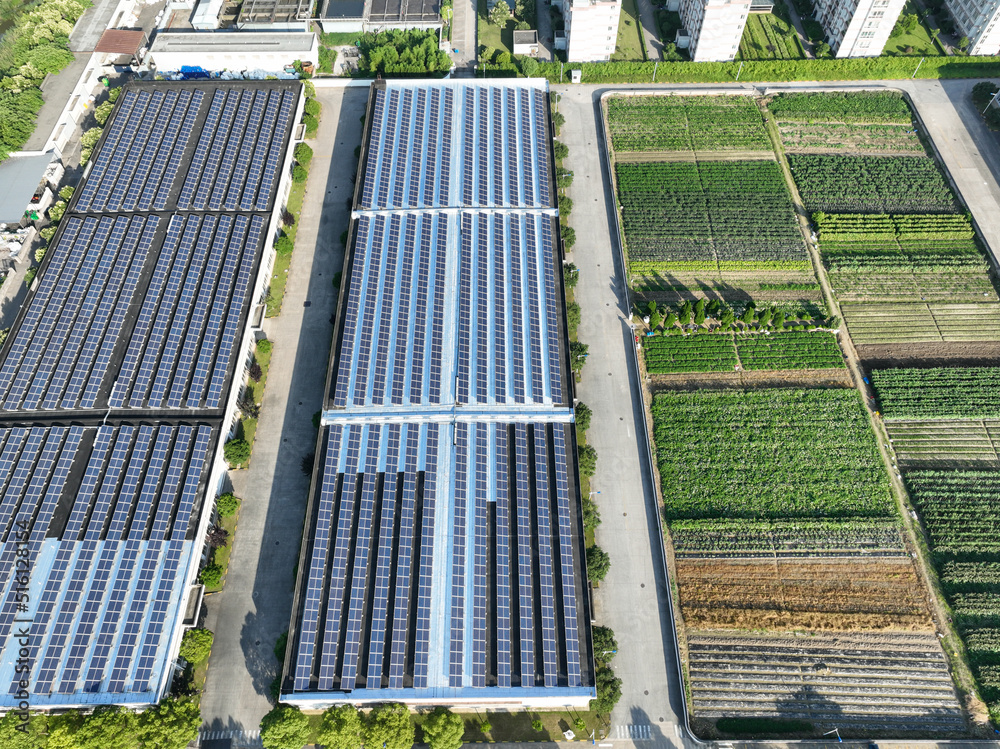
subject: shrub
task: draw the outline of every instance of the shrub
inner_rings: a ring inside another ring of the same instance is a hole
[[[72,197],[74,193],[75,189],[73,186],[67,185],[61,188],[58,192],[58,196],[63,200],[68,202]]]
[[[291,254],[294,248],[294,244],[290,237],[284,234],[282,234],[274,243],[274,247],[277,254],[284,256]]]
[[[239,506],[239,501],[234,494],[227,492],[218,496],[216,500],[216,505],[219,516],[224,518],[234,516]]]
[[[122,89],[120,88],[114,88],[109,90],[108,95],[108,101],[114,104],[117,100],[120,94]]]
[[[223,570],[221,566],[212,562],[202,570],[199,577],[201,583],[208,587],[217,587],[221,581]]]
[[[179,651],[179,656],[193,665],[197,665],[205,661],[209,657],[214,638],[213,633],[209,630],[201,628],[193,628],[185,631]]]
[[[595,675],[597,691],[597,699],[590,701],[590,709],[598,713],[609,714],[621,698],[621,680],[615,676],[611,668],[606,665],[597,667]]]
[[[575,231],[572,227],[563,225],[561,228],[561,234],[563,242],[567,250],[572,248],[575,244]]]
[[[47,246],[45,244],[41,244],[35,251],[34,256],[35,261],[39,263],[43,260],[47,250]]]
[[[595,660],[601,663],[606,663],[611,660],[618,648],[618,644],[614,632],[610,628],[602,626],[596,626],[592,628],[593,647]]]
[[[24,283],[26,288],[30,288],[37,273],[37,267],[29,267],[25,274]]]
[[[563,196],[559,196],[558,201],[558,208],[561,222],[565,224],[568,220],[573,208],[573,202],[569,197]]]
[[[300,143],[294,148],[294,157],[296,161],[304,167],[308,167],[310,164],[314,154],[313,149],[308,144]]]
[[[580,474],[588,477],[593,476],[596,470],[597,454],[596,450],[590,444],[585,444],[578,447],[578,461]]]
[[[63,200],[59,200],[48,208],[48,216],[51,221],[55,223],[59,222],[64,214],[68,204]]]
[[[572,184],[574,173],[561,167],[557,167],[556,172],[556,184],[559,189],[566,189]]]
[[[293,168],[292,176],[294,183],[302,183],[306,181],[308,177],[308,171],[303,166],[296,164]]]
[[[83,133],[80,138],[81,150],[81,164],[85,164],[89,159],[95,146],[96,146],[102,135],[102,127],[96,127],[88,130]]]
[[[268,339],[264,338],[257,341],[256,346],[256,350],[259,354],[263,355],[267,355],[271,353],[272,349],[272,342]]]
[[[533,719],[531,724],[534,731],[539,732],[543,731],[544,728],[542,720],[535,718],[537,719]]]
[[[106,101],[95,108],[94,113],[95,120],[102,128],[106,123],[112,112],[114,104],[109,101]]]
[[[306,98],[316,98],[316,92],[315,85],[311,81],[305,80],[303,82],[304,91]]]
[[[578,341],[571,341],[569,350],[571,361],[571,367],[574,372],[578,372],[582,371],[583,366],[589,353],[589,347],[585,344]]]
[[[225,529],[219,526],[213,525],[208,530],[206,536],[206,541],[207,545],[214,549],[224,547],[228,545],[229,537],[229,532]]]
[[[224,456],[227,462],[232,466],[240,466],[244,464],[249,460],[251,453],[251,446],[243,438],[235,438],[226,442],[224,448]]]
[[[321,104],[314,98],[311,97],[306,99],[304,106],[304,113],[318,118],[321,110]],[[295,158],[298,158],[297,153]]]
[[[481,732],[484,734],[489,734],[492,729],[492,724],[487,720],[483,720],[480,725]],[[501,3],[504,0],[500,0]]]
[[[259,363],[253,362],[250,366],[248,371],[248,375],[251,380],[256,383],[262,379],[263,373],[262,369]]]
[[[577,333],[577,329],[579,325],[581,317],[581,310],[580,305],[574,302],[571,302],[566,305],[567,323],[570,338],[575,338]]]
[[[578,402],[575,408],[575,419],[578,431],[586,432],[589,428],[591,423],[592,411],[589,406],[582,402]]]
[[[574,721],[574,728],[579,732],[585,732],[586,728],[586,723],[581,717],[577,717]]]
[[[57,230],[57,225],[50,225],[40,230],[39,234],[44,240],[49,241],[51,240]]]
[[[562,127],[565,123],[565,116],[560,112],[554,112],[551,116],[551,120],[554,127],[557,135],[560,131]]]
[[[307,137],[313,137],[318,132],[319,120],[314,116],[307,114],[303,118],[303,122],[305,125],[305,129]]]
[[[579,275],[578,268],[572,263],[566,263],[563,267],[563,271],[564,285],[569,288],[575,288],[577,284]]]

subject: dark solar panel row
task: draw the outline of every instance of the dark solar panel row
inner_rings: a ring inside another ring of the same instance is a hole
[[[541,633],[544,685],[548,687],[556,686],[558,682],[555,588],[553,569],[553,549],[551,533],[551,500],[549,478],[546,471],[536,471],[535,480],[537,526],[539,530],[537,547],[538,581],[540,600]],[[545,425],[534,424],[534,460],[536,467],[548,466],[548,449]]]
[[[58,693],[69,694],[89,686],[90,692],[100,688],[113,692],[145,691],[168,613],[169,592],[179,569],[180,550],[189,529],[212,435],[210,427],[145,425],[138,427],[41,427],[0,430],[0,465],[16,466],[3,486],[2,519],[22,523],[30,529],[29,560],[33,567],[61,496],[70,491],[71,511],[33,617],[33,630],[43,635],[32,639],[29,658],[40,666],[32,687],[34,694],[49,695],[58,681]],[[17,612],[16,581],[5,579],[0,628],[5,637]],[[78,466],[84,476],[78,487],[66,486],[72,467]],[[13,567],[15,545],[9,543],[1,556]],[[99,548],[103,555],[96,575],[91,569]],[[144,546],[143,563],[136,573],[135,561]],[[82,688],[78,678],[86,664],[87,682]],[[142,659],[133,658],[141,643]],[[15,678],[9,693],[18,690]],[[137,585],[129,587],[134,574]]]
[[[474,453],[472,459],[474,470],[474,536],[473,597],[471,612],[471,620],[473,639],[472,648],[471,685],[476,688],[486,687],[486,660],[489,635],[487,617],[487,595],[490,572],[488,557],[489,527],[488,509],[491,498],[489,471],[491,465],[490,436],[495,427],[485,424],[478,424],[471,427],[474,431]]]
[[[451,534],[452,552],[451,556],[452,584],[450,595],[451,603],[449,669],[449,686],[462,687],[464,670],[466,606],[466,571],[467,517],[468,510],[470,453],[469,448],[470,425],[458,422],[455,426],[455,480],[451,504],[453,524]]]

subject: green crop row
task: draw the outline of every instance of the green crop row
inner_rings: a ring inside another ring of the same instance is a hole
[[[898,368],[873,370],[869,376],[881,411],[886,419],[917,418],[1000,418],[1000,368],[982,367],[940,367],[924,369],[912,369]]]
[[[798,93],[780,93],[768,103],[768,108],[776,120],[789,121],[884,122],[892,123],[912,121],[912,114],[901,92],[863,92]]]

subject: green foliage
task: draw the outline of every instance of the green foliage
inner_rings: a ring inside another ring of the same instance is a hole
[[[943,418],[1000,418],[1000,369],[989,367],[941,367],[924,369],[879,369],[871,371],[870,378],[881,411],[886,419]]]
[[[600,665],[596,668],[595,677],[598,697],[590,702],[590,709],[596,712],[609,715],[621,697],[621,679],[615,676],[613,671],[608,665]]]
[[[122,89],[120,88],[113,88],[108,91],[108,101],[114,104],[117,100],[121,93]]]
[[[149,749],[184,749],[197,738],[202,720],[198,701],[190,698],[167,697],[157,706],[141,712],[137,717],[138,727],[137,738],[140,746]]]
[[[353,705],[342,705],[329,708],[324,712],[317,739],[319,743],[327,749],[358,749],[362,746],[364,729],[362,716]]]
[[[296,707],[285,705],[278,705],[273,709],[261,720],[260,729],[260,738],[265,749],[302,749],[309,739],[311,733],[308,718]]]
[[[274,245],[275,250],[278,255],[285,256],[290,255],[294,249],[294,242],[288,235],[283,234],[275,240]]]
[[[618,644],[613,631],[609,627],[599,626],[593,626],[592,631],[593,647],[595,660],[599,663],[606,664],[613,658],[618,648]]]
[[[293,182],[298,183],[304,183],[308,177],[308,170],[297,163],[293,168]]]
[[[73,736],[78,749],[134,749],[136,732],[138,727],[138,716],[133,712],[119,707],[98,707],[93,713],[85,717]]]
[[[779,2],[774,8],[773,13],[758,13],[750,14],[739,46],[739,60],[767,59],[787,60],[803,59],[805,56],[796,33],[788,19],[779,17],[784,5]]]
[[[251,452],[251,446],[243,438],[233,438],[226,442],[224,446],[224,456],[227,462],[232,466],[240,466],[244,464],[249,460]]]
[[[261,355],[269,355],[272,350],[272,343],[268,338],[264,338],[257,341],[256,346],[256,351]]]
[[[307,144],[303,143],[296,144],[294,151],[294,157],[296,161],[304,167],[308,168],[314,155],[313,149]]]
[[[207,629],[199,628],[193,628],[185,631],[179,651],[180,656],[193,665],[201,664],[209,657],[214,638],[213,633]]]
[[[487,720],[485,720],[480,723],[480,729],[483,734],[489,734],[492,730],[492,724]]]
[[[453,714],[441,706],[433,711],[425,721],[422,726],[425,743],[429,744],[430,749],[459,749],[463,743],[464,728],[464,722],[460,715]]]
[[[25,273],[24,284],[26,288],[30,288],[33,282],[38,271],[38,267],[29,267]]]
[[[318,71],[322,73],[332,74],[334,65],[337,57],[337,51],[321,45],[318,50]]]
[[[319,123],[318,119],[314,115],[305,114],[303,117],[303,122],[305,126],[306,137],[312,137],[316,135],[318,131]]]
[[[102,128],[106,123],[112,112],[114,105],[110,102],[106,101],[95,108],[94,113],[95,120]]]
[[[597,456],[596,450],[589,444],[578,445],[578,461],[580,474],[588,477],[593,476],[596,470]]]
[[[556,172],[556,184],[559,189],[567,189],[572,183],[574,177],[574,173],[561,167],[557,167]]]
[[[570,341],[569,350],[572,370],[577,373],[581,371],[589,354],[589,346],[578,341]]]
[[[39,231],[41,238],[47,241],[51,240],[58,228],[58,226],[54,224],[44,228]]]
[[[48,212],[49,220],[55,223],[59,222],[64,214],[68,204],[63,200],[59,200],[49,207]]]
[[[405,705],[398,703],[387,703],[376,707],[369,714],[365,727],[364,738],[365,746],[381,746],[385,749],[411,749],[415,739],[415,730],[408,710]]]
[[[217,496],[216,505],[219,515],[224,518],[234,516],[239,506],[239,499],[233,494],[229,492]]]
[[[99,127],[95,127],[83,132],[80,139],[81,151],[81,164],[85,164],[89,159],[93,151],[101,137],[103,130]]]
[[[575,244],[576,235],[573,227],[563,225],[560,230],[561,236],[564,244],[567,250],[571,249]]]
[[[579,278],[579,272],[577,267],[572,263],[566,263],[563,267],[563,277],[564,285],[568,288],[575,288]]]
[[[211,588],[218,587],[222,580],[223,568],[217,564],[211,563],[202,569],[199,575],[199,581],[204,585]]]
[[[667,519],[692,518],[891,517],[895,509],[884,468],[859,395],[855,390],[816,390],[764,389],[749,391],[658,392],[653,401],[654,438]]]
[[[586,432],[590,427],[592,415],[592,411],[589,406],[582,402],[578,402],[574,409],[575,415],[575,420],[578,431]]]
[[[490,12],[490,21],[495,25],[503,27],[514,17],[506,0],[498,0]]]
[[[544,730],[544,725],[541,720],[536,718],[531,721],[532,729],[537,732],[540,732]]]
[[[278,636],[273,651],[276,659],[280,664],[284,661],[286,653],[288,637],[288,632],[287,630]]]
[[[813,724],[807,721],[761,717],[728,717],[717,719],[716,726],[719,730],[725,733],[755,736],[761,734],[812,733],[814,729]]]
[[[600,582],[604,580],[610,568],[610,556],[597,545],[592,545],[586,549],[587,572],[589,579],[594,582]]]
[[[316,89],[314,84],[309,80],[302,80],[304,95],[308,98],[316,98]]]
[[[65,201],[69,202],[73,195],[75,191],[74,187],[70,185],[64,185],[58,192],[59,198]]]
[[[359,39],[358,44],[361,53],[358,68],[360,73],[370,76],[378,74],[389,75],[418,75],[437,74],[442,75],[450,69],[451,61],[447,53],[439,49],[437,32],[433,30],[387,30],[376,33],[366,33]]]
[[[578,328],[581,318],[581,310],[580,305],[574,302],[570,302],[566,304],[567,324],[570,338],[576,337]]]
[[[568,146],[564,143],[560,141],[553,141],[553,153],[556,160],[560,161],[564,159],[568,156],[569,152]]]
[[[996,84],[989,81],[984,81],[977,84],[973,87],[971,97],[974,108],[981,114],[989,128],[993,130],[1000,130],[1000,107],[990,105],[999,88]]]
[[[553,125],[555,129],[557,136],[565,123],[565,116],[560,112],[556,111],[551,114],[551,120]]]
[[[559,195],[557,203],[561,222],[566,224],[572,211],[573,203],[571,199],[564,195]]]
[[[43,259],[46,253],[47,249],[46,245],[42,244],[35,250],[34,255],[35,262],[40,263]]]
[[[303,109],[305,113],[318,118],[321,110],[321,104],[314,98],[306,98]]]
[[[810,121],[832,119],[843,122],[861,122],[908,123],[912,121],[912,115],[903,94],[897,91],[862,91],[858,92],[826,92],[820,93],[798,92],[779,93],[768,104],[768,109],[778,121]]]
[[[43,713],[31,713],[26,731],[22,727],[22,717],[20,713],[10,710],[0,720],[0,749],[33,749],[46,746],[46,731],[49,720],[47,715]]]

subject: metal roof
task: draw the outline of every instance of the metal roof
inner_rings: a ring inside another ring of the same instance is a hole
[[[246,23],[283,23],[291,21],[304,20],[309,19],[311,4],[309,0],[245,0],[241,8],[237,23],[239,25]]]
[[[318,475],[300,567],[294,637],[281,699],[313,707],[337,701],[370,702],[391,699],[414,703],[586,704],[594,694],[581,515],[563,303],[545,82],[376,83],[369,106],[368,137],[356,196],[351,246],[331,368],[331,385],[320,443]]]
[[[31,707],[155,703],[172,677],[170,658],[184,612],[183,600],[198,566],[203,540],[197,536],[230,389],[237,371],[253,294],[301,91],[300,83],[276,82],[132,83],[122,93],[90,167],[67,210],[31,292],[3,348],[0,369],[0,530],[6,564],[0,563],[0,678],[12,682],[21,647],[16,632],[31,621]],[[12,574],[19,528],[28,539],[26,583]],[[0,690],[0,709],[18,705],[16,690]],[[27,587],[27,603],[17,600]]]
[[[179,32],[159,33],[155,38],[150,48],[150,54],[155,59],[156,52],[201,52],[214,54],[264,52],[287,52],[291,53],[310,52],[317,45],[315,33],[308,32],[244,31],[236,32],[220,31],[222,32]]]
[[[17,223],[21,220],[42,180],[48,166],[54,157],[53,153],[24,153],[15,153],[0,163],[0,223]]]
[[[142,30],[107,29],[102,35],[95,48],[95,52],[122,55],[136,56],[141,48],[146,45],[146,35]]]

